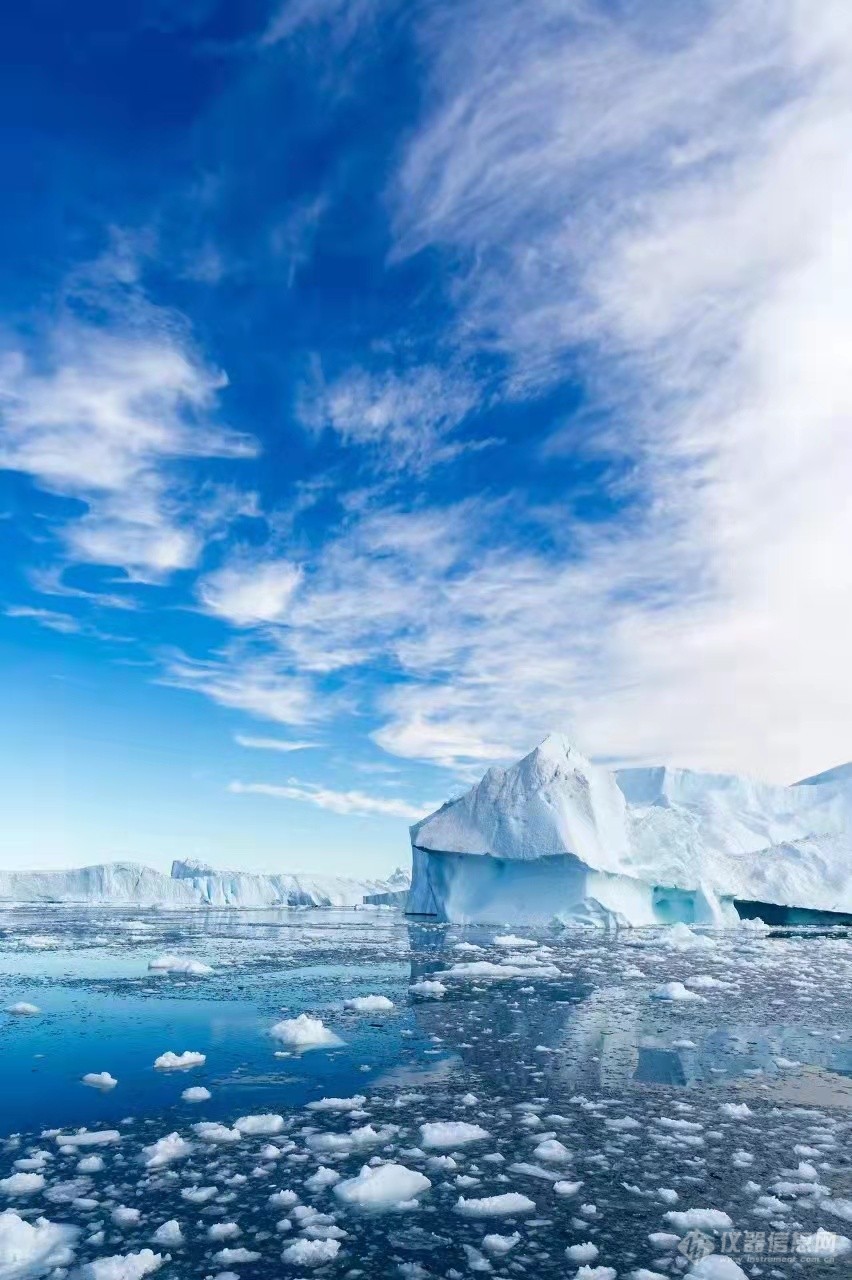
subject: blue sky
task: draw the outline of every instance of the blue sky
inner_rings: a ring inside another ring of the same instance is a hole
[[[0,470],[3,865],[50,866],[131,856],[164,867],[174,855],[257,869],[386,870],[407,859],[407,822],[557,728],[601,761],[675,763],[789,780],[851,757],[848,667],[852,342],[852,15],[840,0],[810,10],[795,0],[704,0],[687,8],[665,0],[460,0],[400,6],[387,0],[311,0],[60,5],[53,0],[3,12],[0,102],[6,196],[0,207]]]

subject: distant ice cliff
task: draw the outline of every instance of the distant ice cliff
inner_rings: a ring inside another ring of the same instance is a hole
[[[173,907],[194,906],[255,908],[281,906],[347,907],[364,905],[366,900],[381,903],[385,895],[397,896],[407,887],[408,874],[398,869],[387,880],[293,873],[265,875],[239,871],[218,871],[202,863],[181,860],[173,862],[170,876],[144,865],[130,862],[110,863],[59,871],[0,871],[0,899],[21,902],[37,901],[129,904]]]

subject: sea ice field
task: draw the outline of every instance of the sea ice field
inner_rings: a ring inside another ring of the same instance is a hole
[[[722,931],[669,928],[625,930],[460,927],[415,922],[392,910],[156,911],[39,906],[7,908],[1,913],[0,1280],[56,1275],[92,1280],[301,1277],[578,1277],[582,1280],[695,1276],[702,1280],[852,1274],[852,936],[849,929],[770,929],[754,923]]]

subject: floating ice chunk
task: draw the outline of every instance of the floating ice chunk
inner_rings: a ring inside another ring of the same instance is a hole
[[[548,978],[561,977],[561,971],[554,965],[537,962],[531,963],[505,960],[498,963],[485,960],[458,963],[440,974],[442,978],[487,978],[501,980],[536,977]]]
[[[264,1135],[274,1135],[280,1133],[284,1128],[284,1118],[280,1114],[269,1113],[263,1114],[242,1116],[234,1122],[234,1126],[241,1134],[249,1136]]]
[[[520,1233],[515,1232],[510,1235],[488,1234],[482,1239],[482,1248],[493,1256],[503,1256],[516,1246],[521,1240]]]
[[[160,1225],[153,1234],[152,1239],[154,1243],[164,1245],[168,1247],[177,1247],[183,1244],[184,1240],[179,1222],[175,1219],[169,1219]]]
[[[704,1001],[705,998],[690,990],[680,981],[670,981],[659,986],[650,993],[650,999],[670,1002],[675,1001]]]
[[[59,1268],[68,1266],[73,1260],[73,1248],[80,1230],[73,1226],[53,1223],[41,1216],[33,1222],[27,1221],[11,1210],[6,1210],[0,1214],[0,1275],[5,1280],[33,1280]]]
[[[268,1203],[273,1206],[279,1208],[290,1208],[298,1202],[298,1195],[293,1191],[289,1189],[284,1189],[271,1194],[268,1199]]]
[[[696,1230],[709,1232],[727,1230],[733,1227],[732,1221],[728,1214],[722,1211],[714,1209],[693,1208],[685,1211],[667,1211],[664,1215],[665,1220],[670,1223],[681,1235],[691,1230]]]
[[[455,943],[452,950],[465,953],[478,953],[483,951],[484,947],[465,941]]]
[[[732,1258],[717,1254],[708,1254],[694,1263],[687,1274],[688,1280],[748,1280],[746,1273]]]
[[[669,927],[666,931],[663,940],[667,946],[681,951],[700,950],[714,950],[716,945],[713,939],[703,934],[695,933],[686,923],[678,922]]]
[[[336,1047],[345,1043],[335,1033],[325,1027],[321,1019],[303,1013],[294,1018],[280,1021],[270,1029],[270,1035],[275,1039],[300,1051]]]
[[[97,1131],[81,1130],[74,1134],[59,1133],[54,1136],[56,1144],[61,1147],[79,1147],[107,1145],[121,1141],[121,1135],[118,1130],[109,1130]]]
[[[38,1015],[41,1011],[37,1005],[27,1002],[18,1002],[6,1007],[6,1013],[19,1016],[31,1016]]]
[[[140,1210],[136,1208],[120,1205],[115,1208],[110,1215],[113,1222],[121,1228],[133,1226],[137,1225],[141,1216]]]
[[[283,1261],[298,1266],[315,1267],[320,1266],[335,1259],[340,1249],[339,1241],[331,1239],[325,1240],[314,1240],[302,1239],[294,1242],[283,1250],[281,1257]]]
[[[748,931],[760,935],[770,934],[771,930],[770,926],[761,919],[757,918],[749,919],[745,918],[740,920],[740,929]]]
[[[187,1051],[177,1054],[172,1051],[168,1051],[155,1058],[154,1069],[165,1071],[184,1071],[202,1065],[206,1062],[206,1054],[194,1051]]]
[[[210,1225],[207,1232],[208,1238],[212,1240],[221,1240],[233,1238],[241,1234],[241,1230],[238,1224],[234,1222],[229,1222],[225,1223],[215,1223]]]
[[[203,1204],[214,1198],[218,1193],[218,1188],[215,1186],[200,1187],[196,1186],[192,1186],[181,1189],[181,1197],[188,1202],[195,1204]]]
[[[409,990],[412,994],[425,998],[441,999],[446,995],[448,988],[441,982],[437,980],[424,979],[410,985]]]
[[[254,1262],[259,1260],[261,1256],[260,1252],[250,1250],[244,1247],[226,1247],[214,1253],[214,1259],[218,1262],[224,1265],[231,1265]]]
[[[430,1189],[431,1181],[424,1175],[395,1162],[376,1166],[364,1165],[357,1176],[338,1183],[334,1188],[334,1194],[345,1203],[373,1209],[389,1209],[410,1205],[417,1197]]]
[[[535,940],[510,934],[508,935],[496,936],[493,940],[494,945],[500,948],[514,950],[528,948],[537,948],[540,944]]]
[[[198,1122],[192,1126],[194,1131],[203,1142],[225,1145],[241,1141],[242,1135],[237,1128],[229,1128],[220,1122]]]
[[[17,1172],[0,1180],[0,1192],[8,1197],[17,1198],[37,1193],[43,1189],[46,1181],[43,1174],[35,1172]]]
[[[175,1131],[159,1139],[151,1145],[142,1148],[142,1154],[146,1168],[159,1168],[188,1157],[193,1149],[192,1145],[183,1138]]]
[[[86,1073],[82,1078],[82,1083],[88,1086],[105,1092],[111,1090],[117,1086],[118,1082],[108,1071],[103,1071],[98,1073]]]
[[[604,1266],[596,1266],[584,1265],[579,1268],[575,1274],[575,1280],[616,1280],[617,1273],[615,1268]]]
[[[182,1092],[181,1096],[184,1101],[193,1103],[207,1101],[212,1097],[210,1090],[202,1086],[193,1086],[187,1088]]]
[[[149,962],[148,969],[152,971],[186,974],[194,976],[207,976],[214,972],[212,967],[196,959],[180,957],[172,954],[166,954]]]
[[[310,1111],[321,1112],[344,1113],[361,1110],[366,1102],[366,1097],[362,1095],[355,1095],[349,1098],[339,1098],[327,1097],[307,1103],[305,1108]]]
[[[583,1181],[558,1181],[554,1183],[553,1189],[556,1194],[565,1197],[572,1197],[576,1195],[583,1186]]]
[[[398,1131],[396,1126],[384,1126],[377,1130],[371,1125],[367,1124],[343,1134],[313,1134],[308,1137],[307,1144],[312,1151],[333,1153],[338,1152],[343,1153],[365,1147],[384,1144],[390,1140]]]
[[[533,1163],[527,1162],[516,1162],[509,1165],[509,1172],[538,1178],[553,1183],[557,1182],[559,1175],[555,1171]]]
[[[321,1164],[314,1174],[307,1178],[304,1185],[312,1191],[323,1189],[336,1183],[340,1180],[341,1175],[336,1171]]]
[[[510,1192],[487,1197],[468,1199],[460,1196],[455,1207],[456,1212],[463,1216],[472,1218],[491,1217],[512,1217],[534,1212],[536,1208],[535,1202],[520,1193]]]
[[[597,1258],[599,1254],[599,1249],[593,1242],[584,1242],[570,1245],[565,1250],[566,1257],[571,1261],[581,1264],[594,1262]]]
[[[75,1280],[137,1280],[157,1270],[167,1259],[167,1255],[155,1254],[151,1249],[144,1249],[138,1252],[111,1256],[95,1260],[85,1265],[75,1272]]]
[[[810,1235],[800,1235],[796,1247],[798,1253],[802,1256],[832,1260],[852,1253],[852,1242],[847,1237],[822,1229]]]
[[[82,1174],[88,1174],[100,1172],[105,1168],[105,1161],[100,1155],[90,1155],[79,1160],[76,1167],[78,1172]]]
[[[360,996],[345,1000],[344,1004],[346,1008],[363,1013],[391,1011],[395,1006],[394,1002],[384,995],[372,995]]]
[[[479,1125],[466,1122],[444,1122],[427,1122],[420,1125],[421,1145],[427,1149],[448,1149],[489,1138],[489,1133]]]
[[[538,1159],[556,1163],[568,1162],[571,1158],[571,1153],[558,1139],[552,1138],[540,1142],[533,1151],[533,1155]]]

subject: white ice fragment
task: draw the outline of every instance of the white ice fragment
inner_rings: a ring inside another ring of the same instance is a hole
[[[280,1021],[270,1029],[270,1035],[275,1039],[300,1051],[336,1047],[345,1043],[335,1033],[325,1027],[321,1019],[303,1013],[294,1018]]]
[[[204,1064],[206,1060],[206,1054],[194,1051],[187,1051],[177,1054],[172,1051],[167,1051],[155,1059],[154,1068],[163,1071],[184,1071]]]
[[[192,1086],[183,1090],[181,1096],[184,1101],[193,1103],[207,1101],[212,1097],[210,1090],[203,1086]]]
[[[537,1159],[555,1163],[564,1163],[571,1159],[571,1153],[558,1139],[550,1138],[541,1142],[535,1147],[533,1154]]]
[[[233,1238],[241,1234],[241,1230],[238,1224],[234,1222],[212,1223],[208,1228],[207,1234],[209,1239],[218,1241]]]
[[[178,1132],[174,1131],[142,1149],[142,1156],[146,1167],[151,1169],[164,1167],[169,1164],[187,1158],[192,1152],[192,1145],[183,1138]]]
[[[315,1267],[320,1266],[335,1259],[341,1246],[337,1240],[316,1240],[300,1239],[285,1248],[282,1253],[282,1260],[295,1266]]]
[[[425,998],[441,999],[445,996],[448,989],[442,982],[435,980],[424,979],[410,985],[409,990],[412,994]]]
[[[0,1276],[5,1280],[33,1280],[57,1269],[69,1266],[73,1260],[74,1245],[80,1230],[73,1226],[53,1223],[43,1217],[28,1222],[11,1209],[0,1213]]]
[[[161,1224],[156,1230],[152,1237],[153,1243],[164,1245],[168,1247],[177,1247],[183,1244],[183,1237],[181,1228],[179,1222],[175,1219],[169,1219]]]
[[[671,1002],[676,1001],[703,1001],[705,998],[690,990],[680,981],[670,981],[659,986],[650,993],[650,997],[654,1000]]]
[[[137,1280],[157,1270],[167,1259],[167,1255],[156,1254],[148,1248],[137,1252],[100,1258],[88,1263],[75,1272],[75,1280]]]
[[[20,1001],[6,1007],[6,1013],[19,1016],[33,1016],[39,1014],[41,1011],[37,1005],[27,1002]]]
[[[349,1098],[341,1098],[327,1097],[307,1103],[305,1108],[310,1111],[320,1112],[343,1113],[362,1110],[367,1098],[363,1095],[355,1095]]]
[[[421,1144],[425,1149],[450,1149],[473,1142],[483,1140],[489,1137],[488,1131],[476,1124],[465,1122],[439,1121],[420,1124]]]
[[[251,1136],[264,1135],[274,1135],[280,1133],[284,1127],[284,1118],[280,1114],[268,1113],[240,1117],[234,1122],[234,1126],[241,1134]]]
[[[118,1205],[111,1213],[111,1219],[115,1225],[121,1228],[129,1227],[137,1225],[141,1216],[140,1210],[136,1208],[122,1205]]]
[[[121,1141],[121,1135],[118,1130],[107,1130],[97,1131],[81,1130],[74,1134],[67,1134],[60,1132],[54,1135],[54,1139],[59,1147],[78,1147],[107,1145]]]
[[[482,1249],[494,1256],[503,1256],[516,1246],[522,1238],[517,1231],[510,1235],[488,1234],[482,1239]]]
[[[714,1209],[693,1208],[685,1211],[669,1211],[664,1214],[664,1218],[682,1235],[691,1230],[696,1230],[708,1232],[728,1230],[734,1226],[728,1214],[722,1211]]]
[[[565,1251],[566,1257],[571,1261],[581,1264],[594,1262],[600,1253],[595,1243],[588,1242],[573,1244],[568,1246]]]
[[[202,1141],[213,1144],[227,1145],[241,1141],[242,1135],[237,1128],[229,1128],[220,1122],[206,1122],[202,1121],[192,1125],[193,1130]]]
[[[111,1090],[117,1086],[118,1082],[107,1070],[97,1073],[90,1072],[83,1075],[82,1079],[82,1083],[88,1086],[105,1092]]]
[[[43,1189],[46,1181],[43,1174],[35,1172],[16,1172],[7,1177],[0,1180],[0,1193],[11,1198],[17,1198],[37,1193]]]
[[[374,1166],[364,1164],[357,1176],[338,1183],[334,1188],[334,1194],[345,1203],[358,1205],[363,1208],[386,1209],[408,1205],[420,1195],[429,1190],[432,1184],[426,1176],[395,1162]]]
[[[493,1217],[512,1217],[534,1212],[536,1208],[534,1201],[519,1193],[509,1192],[488,1197],[467,1199],[461,1196],[455,1207],[456,1212],[463,1216],[472,1218]]]
[[[360,996],[345,1000],[344,1004],[346,1008],[362,1013],[383,1012],[391,1010],[395,1007],[394,1002],[384,995],[372,995]]]
[[[148,969],[152,971],[186,974],[194,976],[207,976],[214,972],[212,967],[196,959],[180,957],[172,954],[166,954],[149,962]]]

